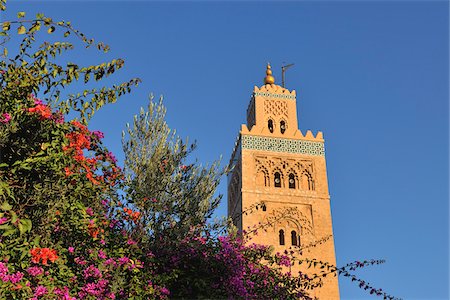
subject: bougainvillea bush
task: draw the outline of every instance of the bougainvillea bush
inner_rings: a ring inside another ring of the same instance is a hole
[[[30,19],[22,11],[14,21],[3,21],[1,30],[3,53],[0,63],[0,299],[164,299],[170,298],[257,299],[309,299],[306,291],[320,285],[320,278],[312,278],[305,275],[292,276],[282,270],[295,262],[293,253],[272,253],[269,247],[251,244],[228,229],[226,223],[210,222],[211,217],[220,200],[214,193],[224,170],[219,170],[217,163],[208,168],[186,163],[187,157],[194,148],[172,134],[164,120],[165,109],[161,102],[150,102],[148,109],[135,117],[133,125],[128,127],[123,141],[126,158],[124,171],[119,167],[115,157],[102,143],[103,133],[88,128],[89,121],[97,110],[126,93],[139,83],[139,78],[108,87],[95,87],[71,94],[65,93],[74,82],[85,84],[99,81],[123,67],[123,60],[118,59],[92,66],[83,67],[73,63],[61,64],[61,55],[74,48],[71,40],[106,53],[108,46],[94,41],[72,27],[69,22],[57,21],[40,14]],[[347,270],[380,262],[370,261],[349,265],[343,268],[328,267],[329,274],[338,273],[350,276]],[[46,42],[36,45],[35,38],[42,30],[44,35],[60,32],[62,41]],[[14,55],[8,54],[6,43],[12,33],[22,38]],[[376,294],[385,295],[382,291],[371,288],[364,282],[355,278],[361,286]],[[1,0],[0,9],[5,10],[5,1]]]

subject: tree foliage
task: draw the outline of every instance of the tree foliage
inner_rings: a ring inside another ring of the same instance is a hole
[[[221,197],[214,195],[220,178],[226,170],[220,170],[217,162],[208,167],[188,162],[195,145],[190,145],[171,132],[164,120],[165,109],[161,102],[150,101],[148,111],[142,110],[127,129],[123,141],[126,158],[124,172],[118,165],[114,156],[102,143],[103,133],[88,129],[89,121],[97,110],[131,90],[140,80],[136,79],[110,87],[94,88],[67,95],[62,92],[77,82],[99,81],[120,69],[124,62],[120,59],[92,66],[81,67],[74,63],[58,64],[59,57],[74,48],[71,39],[104,52],[109,48],[103,43],[95,43],[73,27],[70,22],[56,21],[41,14],[30,20],[22,11],[15,20],[2,22],[3,58],[0,62],[0,299],[164,299],[170,298],[259,299],[309,299],[308,291],[320,286],[322,277],[340,273],[348,277],[353,269],[382,262],[364,261],[338,268],[318,261],[307,261],[294,255],[300,252],[273,253],[269,247],[255,245],[228,232],[225,226],[208,222]],[[322,271],[315,278],[304,274],[293,276],[283,270],[299,262],[321,267]],[[64,42],[45,42],[36,46],[36,36],[44,28],[48,34],[61,33]],[[22,37],[17,55],[10,57],[6,47],[11,31]],[[394,298],[356,278],[352,277],[365,289],[388,298]],[[74,113],[75,119],[65,120],[69,113]],[[0,9],[5,10],[5,0],[0,0]]]
[[[195,148],[195,144],[189,144],[172,132],[165,121],[165,115],[166,111],[161,98],[159,102],[155,102],[151,98],[147,111],[141,109],[140,113],[134,117],[133,124],[127,126],[127,134],[124,133],[123,144],[125,156],[125,166],[127,193],[129,201],[142,212],[141,222],[143,230],[155,238],[163,237],[173,239],[179,239],[185,236],[191,229],[200,224],[206,224],[220,202],[221,196],[216,196],[215,192],[224,171],[220,171],[218,162],[213,163],[211,167],[203,167],[196,163],[187,163],[188,156]]]

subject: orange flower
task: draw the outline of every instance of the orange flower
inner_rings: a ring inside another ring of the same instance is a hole
[[[94,225],[96,224],[88,224],[88,232],[91,237],[96,238],[97,238],[97,237],[99,233],[99,229]]]
[[[67,177],[73,174],[73,173],[70,169],[69,167],[66,167],[64,168],[66,177]]]
[[[48,248],[34,248],[29,250],[32,257],[32,262],[35,263],[40,263],[41,259],[42,260],[42,264],[47,265],[47,261],[49,260],[53,263],[54,262],[58,259],[58,256],[56,250]]]
[[[40,115],[41,117],[41,119],[49,119],[52,115],[50,107],[46,106],[48,105],[39,104],[34,107],[30,108],[28,108],[28,112],[36,113]]]

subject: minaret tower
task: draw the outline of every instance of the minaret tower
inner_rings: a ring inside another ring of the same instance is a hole
[[[273,246],[276,253],[290,249],[303,249],[301,258],[314,259],[336,265],[334,243],[332,233],[332,223],[326,169],[323,134],[319,131],[315,136],[308,130],[304,135],[298,127],[295,89],[291,91],[276,84],[268,63],[263,86],[254,88],[247,111],[247,124],[242,125],[230,162],[234,167],[228,178],[228,215],[233,218],[233,222],[240,231],[270,222],[271,226],[259,231],[250,242]],[[337,277],[326,276],[323,287],[316,289],[312,296],[328,300],[339,299],[339,294]],[[318,274],[320,270],[308,269],[297,264],[290,269],[293,275],[300,271]],[[242,211],[259,204],[259,209],[243,215]]]

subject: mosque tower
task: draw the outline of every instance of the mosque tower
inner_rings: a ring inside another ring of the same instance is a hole
[[[302,258],[315,259],[335,266],[336,262],[332,226],[332,222],[327,177],[323,134],[319,131],[315,136],[309,129],[304,135],[298,127],[296,100],[296,93],[276,84],[268,63],[263,86],[254,88],[247,111],[247,124],[242,124],[230,162],[234,167],[228,178],[228,215],[232,218],[235,225],[241,232],[250,230],[259,224],[272,223],[266,230],[259,230],[257,235],[253,236],[251,242],[273,246],[276,253],[291,249],[302,249]],[[328,300],[339,299],[339,292],[337,276],[329,275],[323,279],[323,287],[314,290],[312,296]],[[308,273],[319,273],[319,269],[307,269],[305,264],[295,264],[290,270],[293,275],[300,271]],[[247,214],[241,213],[256,205],[260,208]]]

